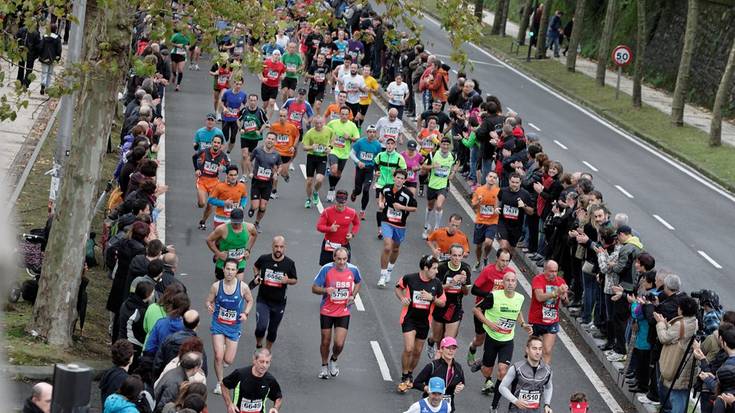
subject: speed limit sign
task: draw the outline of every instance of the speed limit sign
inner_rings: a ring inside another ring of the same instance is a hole
[[[613,49],[612,54],[612,58],[615,64],[619,66],[624,66],[630,63],[632,59],[632,51],[628,46],[624,45],[618,45]]]

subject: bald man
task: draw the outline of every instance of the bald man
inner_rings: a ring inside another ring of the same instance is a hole
[[[159,374],[168,363],[173,359],[178,356],[179,349],[185,341],[192,337],[197,337],[196,329],[199,325],[200,319],[199,313],[195,310],[189,309],[182,315],[183,328],[168,335],[159,346],[154,359],[154,373]],[[207,364],[206,355],[203,355],[203,371],[207,371]]]
[[[48,383],[44,382],[40,382],[33,386],[31,395],[25,402],[22,412],[25,413],[50,413],[53,387]]]
[[[543,359],[546,364],[551,365],[552,352],[556,337],[560,329],[559,322],[559,310],[560,304],[568,305],[569,301],[567,285],[563,278],[558,276],[558,263],[552,259],[545,263],[544,272],[535,276],[531,283],[533,294],[529,311],[528,321],[532,326],[534,336],[542,337],[543,345]]]

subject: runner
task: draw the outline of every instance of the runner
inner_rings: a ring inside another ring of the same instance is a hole
[[[499,200],[499,206],[501,213],[498,225],[498,235],[500,247],[513,251],[523,233],[523,228],[525,217],[534,214],[533,202],[531,196],[525,189],[521,188],[521,183],[522,177],[517,173],[512,173],[509,178],[509,187],[500,189]]]
[[[475,305],[481,301],[493,291],[500,290],[504,288],[502,281],[506,273],[515,271],[509,266],[511,259],[511,255],[508,250],[500,249],[496,251],[496,262],[483,268],[474,283],[471,292],[475,297]],[[485,335],[483,324],[477,317],[473,317],[475,336],[473,341],[470,345],[467,357],[467,362],[471,367],[471,372],[477,372],[481,367],[481,363],[475,361],[476,350],[478,346],[483,346]]]
[[[324,99],[324,94],[327,82],[327,76],[329,72],[329,67],[323,54],[318,54],[315,61],[310,67],[305,77],[309,80],[309,89],[307,97],[307,101],[313,106],[316,112],[320,111],[322,102]]]
[[[432,377],[424,387],[424,393],[429,395],[411,405],[404,413],[448,413],[454,411],[449,402],[445,398],[446,385],[444,379],[437,377]]]
[[[420,168],[425,158],[417,149],[417,142],[411,138],[407,142],[407,149],[400,154],[404,159],[406,163],[408,176],[404,185],[416,196],[416,189],[418,186],[418,177],[422,168]]]
[[[337,65],[335,60],[335,56],[333,54],[332,61],[332,67],[331,80],[333,87],[333,91],[335,95],[335,100],[340,92],[347,92],[341,89],[340,79],[345,75],[349,73],[350,67],[352,63],[352,59],[350,56],[346,56],[344,62]]]
[[[441,134],[437,127],[436,117],[431,117],[429,121],[429,126],[420,130],[417,138],[417,142],[419,146],[419,152],[426,160],[435,152],[441,141]],[[424,170],[419,174],[419,197],[424,196],[425,188],[429,175],[428,171]]]
[[[409,97],[409,89],[407,84],[402,81],[402,75],[396,73],[395,81],[391,82],[386,89],[386,92],[388,97],[389,107],[397,110],[397,117],[402,120],[405,105]]]
[[[258,233],[261,232],[260,223],[265,214],[269,200],[273,190],[273,183],[276,179],[278,169],[281,164],[281,159],[279,154],[275,150],[276,134],[270,130],[266,135],[262,148],[258,147],[251,153],[251,159],[253,170],[253,177],[251,183],[251,206],[248,212],[248,216],[251,217],[257,212],[256,219],[254,225]]]
[[[476,188],[471,199],[471,205],[475,212],[475,221],[473,239],[473,243],[475,246],[475,253],[477,261],[472,270],[478,272],[482,265],[487,265],[487,260],[493,245],[493,241],[497,232],[497,225],[501,211],[498,206],[498,195],[500,190],[497,186],[498,178],[496,172],[489,172],[486,177],[485,184]]]
[[[314,112],[311,106],[311,104],[305,101],[306,90],[303,88],[298,89],[298,96],[295,98],[290,98],[284,102],[283,108],[288,109],[288,120],[298,129],[299,135],[299,140],[303,135],[304,124],[308,125],[310,123],[310,119],[314,116]],[[292,156],[294,158],[298,155],[298,148],[294,143],[294,152]]]
[[[341,247],[336,249],[333,254],[333,262],[322,266],[315,278],[312,287],[312,293],[322,296],[320,307],[320,317],[321,339],[320,349],[322,366],[318,378],[325,379],[336,377],[339,373],[337,362],[339,356],[343,350],[349,326],[350,316],[350,308],[361,287],[361,277],[359,269],[348,262],[349,253],[346,248]],[[330,358],[330,344],[332,348],[332,354]]]
[[[400,319],[403,335],[404,347],[401,360],[402,370],[401,381],[397,388],[399,393],[404,393],[413,386],[413,371],[420,359],[424,342],[428,336],[432,311],[435,305],[441,307],[445,306],[446,300],[442,283],[436,277],[439,262],[429,254],[421,258],[419,264],[420,272],[405,275],[397,282],[394,293],[403,306]]]
[[[243,83],[242,78],[235,78],[232,89],[228,89],[224,90],[220,101],[222,117],[222,128],[225,135],[225,139],[228,143],[228,148],[227,152],[230,153],[234,147],[239,128],[238,119],[241,115],[241,109],[248,95],[241,90]]]
[[[278,90],[281,78],[286,70],[285,66],[281,61],[281,52],[276,49],[271,54],[269,58],[264,61],[262,73],[259,76],[261,83],[261,94],[267,119],[270,119],[272,110],[277,107],[275,101],[278,96]]]
[[[292,98],[298,84],[299,74],[303,72],[304,68],[304,62],[301,54],[297,50],[297,46],[295,42],[288,42],[286,49],[286,53],[282,56],[282,61],[285,66],[286,71],[281,83],[282,100],[285,101],[290,98]]]
[[[250,177],[252,172],[252,168],[250,160],[250,156],[262,138],[262,133],[264,129],[270,127],[265,111],[257,105],[259,98],[257,94],[250,94],[247,99],[247,103],[245,107],[241,109],[239,117],[242,127],[240,138],[241,156],[241,163],[244,181],[245,177]]]
[[[208,203],[215,206],[214,224],[215,228],[220,225],[228,223],[231,211],[237,208],[244,209],[247,204],[247,190],[244,183],[238,181],[239,175],[239,171],[236,165],[229,165],[226,170],[226,178],[224,182],[220,182],[215,186],[208,199]]]
[[[387,137],[385,143],[385,150],[377,155],[374,161],[377,168],[377,179],[375,182],[375,196],[377,205],[376,216],[376,221],[378,229],[378,239],[382,241],[383,235],[381,225],[383,217],[383,213],[380,202],[380,194],[385,187],[393,185],[394,181],[393,179],[395,171],[400,170],[405,170],[406,163],[402,156],[395,151],[396,142],[394,137]]]
[[[357,196],[361,194],[361,206],[359,214],[361,220],[365,220],[365,211],[369,202],[370,192],[370,188],[373,182],[375,169],[375,159],[382,150],[380,144],[377,140],[377,131],[374,125],[367,126],[367,137],[362,138],[352,145],[350,153],[350,157],[355,164],[355,178],[354,187],[350,196],[352,202],[356,202]]]
[[[198,151],[202,149],[208,149],[211,145],[212,139],[216,136],[220,136],[224,142],[224,135],[221,129],[215,126],[216,122],[216,116],[213,112],[206,115],[206,122],[204,127],[198,129],[194,134],[193,145],[195,153],[192,158],[195,171],[197,168],[197,161]]]
[[[430,361],[419,373],[413,381],[414,388],[422,391],[424,397],[429,396],[431,387],[430,383],[435,379],[446,380],[446,389],[442,398],[448,402],[451,407],[451,411],[455,411],[455,397],[465,388],[465,378],[461,365],[455,362],[455,356],[458,345],[457,341],[454,337],[448,336],[441,340],[439,352],[439,357]]]
[[[541,338],[543,342],[543,360],[546,365],[551,365],[552,353],[559,327],[559,310],[560,302],[565,305],[569,304],[568,287],[564,279],[558,276],[558,264],[552,260],[548,260],[544,266],[544,272],[535,276],[532,280],[531,285],[533,292],[528,319],[533,328],[533,335]]]
[[[190,25],[189,27],[192,32],[194,36],[194,40],[192,44],[188,47],[188,54],[190,63],[189,66],[189,70],[194,70],[199,71],[200,69],[198,64],[200,59],[201,53],[201,49],[198,44],[202,41],[202,30],[195,25]]]
[[[400,244],[405,240],[406,232],[406,224],[409,214],[417,210],[417,203],[412,194],[402,185],[406,178],[406,170],[396,170],[393,174],[393,184],[382,188],[378,195],[378,208],[382,215],[380,219],[381,223],[380,232],[383,237],[383,248],[380,260],[381,269],[378,287],[383,288],[390,281],[393,269],[400,252]]]
[[[394,107],[388,110],[387,114],[379,119],[375,126],[378,132],[379,142],[385,147],[388,138],[393,138],[394,142],[397,142],[403,145],[403,139],[402,135],[403,131],[403,124],[402,120],[398,118],[398,111]]]
[[[349,120],[350,110],[347,106],[343,106],[340,110],[340,115],[339,119],[331,121],[326,126],[334,132],[334,136],[331,144],[332,149],[328,157],[328,161],[330,169],[329,174],[329,189],[326,200],[330,203],[334,201],[336,186],[341,178],[342,172],[349,156],[352,144],[360,138],[360,133],[355,123]]]
[[[463,317],[462,302],[463,297],[469,293],[471,283],[471,271],[469,265],[462,261],[465,251],[461,245],[455,244],[450,247],[449,261],[441,262],[438,268],[437,279],[442,282],[446,298],[446,305],[442,307],[435,307],[432,314],[432,334],[427,340],[427,353],[429,358],[433,359],[435,355],[435,346],[446,337],[457,337],[460,324]]]
[[[221,383],[223,376],[224,363],[229,365],[233,363],[237,352],[237,346],[241,333],[242,323],[246,321],[253,304],[252,294],[247,284],[237,279],[238,265],[238,260],[228,258],[223,266],[224,279],[212,284],[206,302],[206,306],[212,316],[210,330],[212,337],[213,348],[215,359],[215,374],[218,382],[212,393],[221,394]],[[243,301],[247,304],[243,310]]]
[[[333,40],[331,48],[333,53],[332,58],[332,67],[334,68],[347,62],[351,62],[351,56],[346,55],[348,43],[346,39],[346,35],[345,30],[339,29],[337,33],[337,38]]]
[[[349,66],[349,70],[340,77],[337,80],[340,90],[347,93],[346,104],[349,108],[351,113],[355,116],[359,117],[361,95],[367,91],[365,81],[361,73],[358,73],[358,67],[357,63],[351,63]]]
[[[481,371],[485,379],[485,383],[481,391],[486,395],[493,391],[492,372],[497,360],[497,376],[498,382],[502,381],[512,360],[514,335],[516,322],[532,336],[532,328],[526,323],[521,313],[524,300],[524,295],[515,292],[517,284],[517,275],[513,272],[507,272],[502,279],[503,289],[493,291],[475,306],[473,311],[476,318],[482,322],[485,333],[483,354]],[[491,407],[497,409],[500,396],[499,392],[495,392]]]
[[[294,261],[285,255],[286,249],[286,241],[282,235],[276,235],[272,241],[272,253],[260,255],[253,265],[254,278],[249,284],[252,289],[259,288],[256,304],[256,325],[255,332],[256,348],[261,348],[264,336],[266,340],[265,347],[270,351],[276,339],[279,325],[283,318],[287,302],[286,295],[286,288],[297,283],[297,273]]]
[[[346,106],[347,92],[341,92],[337,94],[335,102],[327,106],[324,114],[325,122],[330,122],[334,120],[338,120],[340,117],[340,109]],[[351,110],[348,116],[349,121],[355,119]]]
[[[429,156],[424,163],[423,169],[429,173],[429,178],[427,196],[427,207],[425,213],[423,238],[426,239],[431,231],[431,222],[432,212],[434,216],[433,229],[439,228],[443,212],[443,205],[448,193],[449,183],[458,167],[457,161],[453,153],[450,152],[451,138],[445,137],[441,139],[440,149]]]
[[[511,365],[499,387],[499,393],[506,399],[510,401],[509,412],[535,412],[552,413],[551,404],[553,390],[552,381],[552,368],[542,360],[543,346],[541,338],[533,336],[528,339],[525,350],[526,355],[525,359]],[[497,409],[491,411],[491,413],[497,413]],[[540,408],[543,403],[543,409]]]
[[[288,109],[282,108],[279,112],[279,120],[270,127],[270,131],[277,135],[275,147],[281,158],[281,164],[279,168],[279,175],[288,183],[290,179],[289,170],[296,153],[296,147],[301,131],[288,120]],[[274,189],[277,189],[278,179],[274,183]]]
[[[373,95],[377,93],[379,89],[379,85],[376,79],[371,75],[371,67],[368,65],[364,65],[362,69],[362,76],[364,80],[365,90],[360,94],[359,105],[359,110],[355,115],[355,122],[359,129],[361,128],[372,100]]]
[[[238,261],[238,278],[242,280],[243,273],[252,248],[257,238],[257,232],[254,226],[249,223],[244,223],[244,214],[243,210],[239,208],[234,208],[230,214],[230,223],[219,226],[212,231],[207,238],[206,242],[209,248],[215,254],[215,277],[221,281],[224,277],[223,269],[225,260],[230,259],[234,259]]]
[[[199,208],[205,208],[201,219],[199,223],[199,229],[206,230],[206,222],[211,212],[211,206],[207,201],[211,192],[219,182],[219,175],[220,171],[229,166],[229,159],[222,149],[223,139],[220,135],[215,135],[211,141],[211,147],[199,150],[196,155],[196,169],[195,173],[197,192],[197,204]]]
[[[257,349],[253,355],[253,365],[235,370],[222,380],[222,396],[228,413],[278,413],[283,400],[281,389],[276,379],[268,372],[272,359],[270,351],[266,349]],[[273,401],[273,407],[267,408],[267,399]],[[234,390],[234,394],[230,396],[230,390]]]
[[[228,88],[230,83],[230,79],[233,74],[228,61],[229,57],[227,53],[220,53],[218,60],[214,62],[208,74],[213,77],[213,104],[214,110],[217,115],[218,120],[221,120],[221,115],[219,111],[220,107],[220,102],[222,98],[222,92]]]
[[[426,242],[435,257],[441,261],[449,260],[450,248],[455,245],[459,245],[463,248],[464,258],[469,254],[469,242],[467,236],[460,229],[462,221],[462,216],[455,213],[450,216],[448,226],[436,229],[429,236]]]
[[[184,69],[187,53],[187,46],[190,42],[189,38],[181,32],[181,30],[178,26],[174,26],[174,33],[170,40],[172,46],[170,58],[172,63],[172,72],[176,84],[175,91],[179,91],[181,82],[183,78]]]
[[[336,194],[336,204],[324,209],[319,218],[316,225],[317,230],[325,234],[321,246],[320,252],[319,265],[322,266],[332,261],[334,250],[342,247],[351,253],[350,242],[357,234],[360,228],[360,221],[354,209],[346,206],[348,195],[346,190],[338,190]]]
[[[323,181],[326,170],[327,156],[331,150],[330,146],[334,135],[333,131],[329,128],[325,128],[324,118],[319,116],[315,116],[313,122],[314,127],[305,133],[302,143],[303,147],[307,152],[306,167],[306,176],[305,189],[307,198],[304,207],[311,208],[312,202],[316,207],[319,202],[319,196],[318,192]]]

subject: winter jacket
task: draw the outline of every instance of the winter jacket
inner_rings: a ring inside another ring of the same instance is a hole
[[[198,337],[195,331],[186,328],[169,335],[161,344],[160,344],[156,353],[153,366],[155,374],[159,374],[170,361],[178,356],[179,350],[182,344],[191,337]],[[207,370],[207,363],[206,354],[203,354],[201,370],[206,374]]]
[[[43,413],[43,411],[32,401],[32,397],[28,397],[25,401],[22,413]]]
[[[105,400],[103,413],[139,413],[138,409],[134,403],[129,401],[124,397],[116,393],[111,395]]]
[[[145,352],[155,354],[168,336],[176,332],[184,329],[182,317],[172,318],[168,316],[157,321],[150,332],[149,332],[145,348]]]
[[[108,397],[117,391],[128,376],[128,372],[122,368],[115,366],[105,372],[101,378],[98,386],[100,390],[100,399],[103,405]]]
[[[643,250],[643,245],[637,236],[631,236],[622,246],[617,260],[612,267],[612,271],[618,275],[620,284],[624,289],[625,292],[633,292],[636,284],[637,284],[637,277],[635,273],[635,269],[634,262]]]
[[[427,88],[431,91],[432,99],[434,101],[446,102],[448,93],[448,74],[445,70],[440,67],[433,74],[433,79],[428,82]]]
[[[50,33],[42,36],[39,48],[39,60],[45,64],[52,64],[60,60],[62,52],[62,44],[60,36],[55,33]]]
[[[124,239],[118,248],[117,263],[117,270],[109,293],[106,307],[108,311],[115,313],[119,311],[123,302],[127,297],[129,286],[127,283],[127,275],[129,270],[129,266],[133,258],[137,255],[145,253],[145,244],[133,239]]]
[[[157,382],[154,391],[156,406],[155,412],[160,412],[165,404],[176,400],[178,396],[180,385],[188,380],[185,370],[181,367],[179,367],[164,374]]]
[[[16,34],[16,38],[20,46],[22,46],[26,53],[26,57],[28,61],[32,60],[37,58],[39,51],[41,40],[40,32],[37,30],[30,31],[25,27],[21,27]]]
[[[128,340],[141,351],[145,340],[145,332],[143,328],[143,320],[148,304],[135,294],[131,294],[123,303],[118,314],[119,320],[118,324],[119,328],[117,338],[123,338]]]
[[[678,316],[668,322],[664,321],[658,322],[656,326],[657,335],[659,340],[663,346],[660,354],[659,363],[661,378],[663,385],[668,388],[672,388],[676,390],[686,389],[689,387],[692,370],[697,368],[694,357],[689,357],[682,370],[678,378],[676,378],[677,369],[684,358],[690,341],[696,332],[698,327],[698,323],[696,317],[684,317]],[[696,377],[697,373],[695,370],[693,377]]]

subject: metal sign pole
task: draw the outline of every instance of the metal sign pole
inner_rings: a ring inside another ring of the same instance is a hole
[[[616,101],[619,97],[620,86],[621,78],[622,67],[618,65],[617,72],[616,91],[615,96]]]

